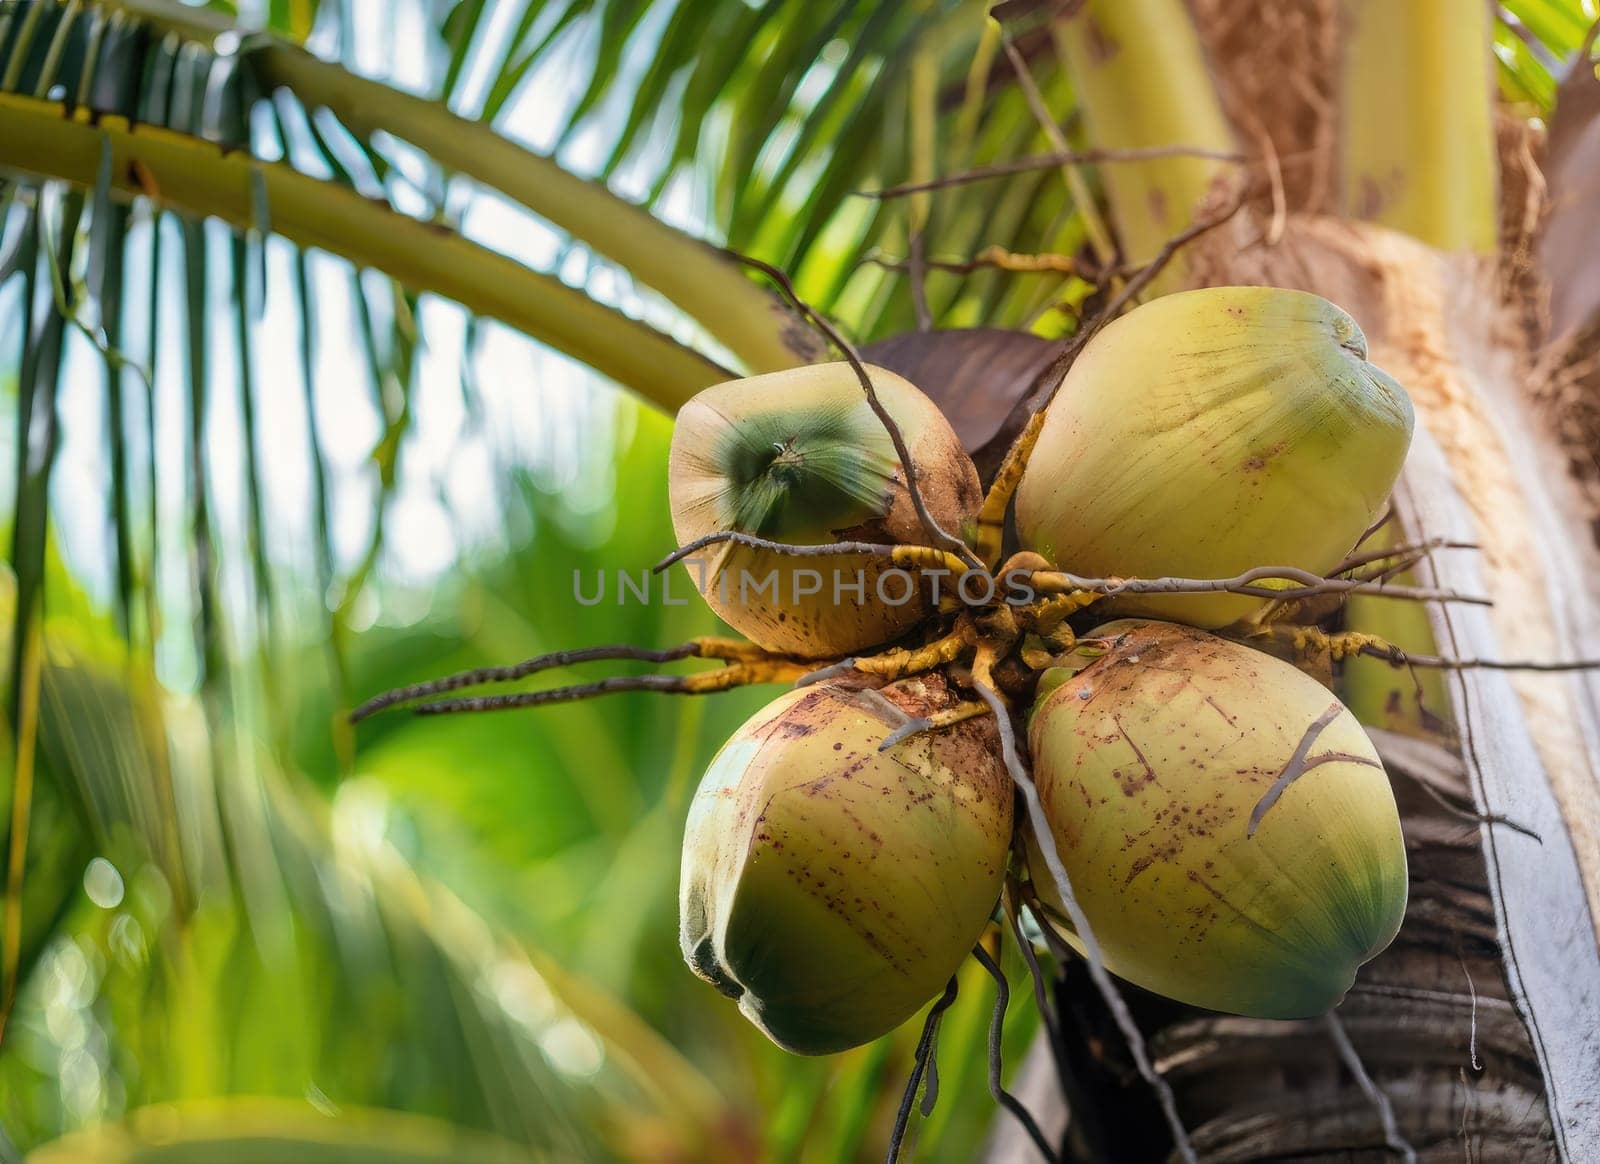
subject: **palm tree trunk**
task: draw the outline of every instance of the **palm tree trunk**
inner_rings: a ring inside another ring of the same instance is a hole
[[[1487,35],[1461,20],[1430,92],[1408,107],[1407,77],[1373,77],[1375,46],[1410,34],[1396,14],[1438,5],[1224,3],[1194,0],[1191,15],[1220,100],[1240,139],[1266,160],[1248,211],[1203,241],[1188,263],[1190,285],[1275,284],[1317,291],[1351,310],[1368,335],[1374,360],[1411,389],[1420,435],[1394,502],[1408,532],[1477,541],[1481,553],[1442,555],[1431,566],[1435,583],[1489,596],[1494,606],[1437,608],[1429,615],[1440,653],[1459,658],[1551,660],[1600,657],[1600,559],[1592,532],[1596,515],[1564,468],[1595,453],[1567,446],[1532,373],[1539,336],[1524,205],[1507,205],[1496,256],[1469,204],[1493,208],[1498,189],[1537,189],[1496,159],[1492,121],[1458,113],[1491,91]],[[1157,1066],[1173,1088],[1196,1152],[1205,1160],[1423,1158],[1600,1160],[1600,954],[1595,924],[1600,887],[1600,684],[1590,672],[1547,674],[1478,669],[1452,674],[1448,687],[1456,732],[1448,745],[1375,730],[1405,819],[1412,902],[1397,943],[1365,969],[1337,1015],[1355,1056],[1329,1023],[1255,1021],[1196,1012],[1130,991]],[[1058,992],[1101,1091],[1092,1120],[1112,1159],[1156,1159],[1173,1149],[1109,1019],[1070,970]],[[1093,29],[1101,7],[1092,1],[1061,34],[1137,58],[1140,46]],[[999,1127],[991,1158],[1024,1159],[1012,1129]],[[1526,158],[1527,140],[1503,129],[1498,153]],[[1439,84],[1452,94],[1442,115],[1466,126],[1437,127]],[[1372,133],[1379,106],[1394,124]],[[1429,214],[1430,203],[1453,206],[1452,217]],[[1411,230],[1404,236],[1353,215]],[[1168,99],[1193,105],[1193,87]],[[1130,76],[1150,66],[1121,61]],[[1452,131],[1476,140],[1437,141]]]

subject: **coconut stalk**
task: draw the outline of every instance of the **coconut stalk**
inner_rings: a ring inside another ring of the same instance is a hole
[[[249,56],[268,85],[288,87],[306,106],[327,108],[355,133],[364,137],[382,132],[410,142],[448,170],[458,172],[506,195],[625,267],[634,278],[670,299],[754,373],[782,370],[809,362],[821,352],[811,332],[795,327],[791,313],[774,297],[750,280],[738,264],[714,247],[664,223],[648,212],[504,137],[488,125],[460,117],[441,104],[359,76],[290,44],[264,39]]]
[[[547,276],[478,245],[446,228],[407,217],[350,190],[191,136],[109,115],[92,120],[86,109],[65,117],[59,104],[0,92],[0,165],[93,190],[108,154],[111,194],[125,199],[145,194],[162,206],[191,215],[216,217],[240,230],[264,227],[300,245],[322,249],[362,267],[382,268],[407,288],[441,294],[478,313],[508,324],[571,355],[670,412],[699,390],[730,375],[715,361]]]
[[[1197,247],[1187,275],[1194,284],[1272,284],[1314,291],[1348,307],[1371,341],[1371,359],[1409,389],[1417,411],[1417,439],[1394,499],[1407,534],[1480,542],[1482,553],[1440,553],[1417,570],[1424,583],[1488,593],[1492,608],[1429,609],[1433,637],[1445,654],[1461,658],[1574,659],[1600,649],[1600,556],[1589,533],[1594,516],[1571,480],[1548,470],[1569,460],[1533,397],[1521,302],[1507,302],[1495,267],[1498,165],[1486,128],[1491,99],[1487,15],[1472,6],[1358,4],[1292,15],[1278,5],[1195,2],[1195,15],[1141,26],[1153,40],[1188,39],[1187,57],[1211,61],[1210,80],[1243,141],[1266,141],[1273,159],[1308,162],[1269,174],[1251,211]],[[1600,738],[1593,674],[1536,675],[1477,669],[1449,676],[1450,712],[1460,731],[1454,749],[1374,731],[1400,802],[1413,871],[1413,909],[1394,946],[1370,965],[1332,1026],[1219,1019],[1143,1000],[1139,1007],[1198,1153],[1228,1159],[1336,1154],[1384,1147],[1401,1158],[1427,1148],[1488,1158],[1585,1160],[1600,1157],[1600,1117],[1591,1104],[1600,1078],[1600,955],[1594,921],[1600,890]],[[1123,101],[1176,120],[1205,99],[1189,70],[1171,78],[1150,67],[1124,75]],[[1120,238],[1149,210],[1108,178],[1105,190]],[[1374,39],[1414,39],[1425,32],[1437,41],[1398,67]],[[1151,1103],[1135,1088],[1117,1087],[1110,1101],[1147,1127]],[[1393,196],[1361,204],[1348,194],[1383,173]],[[991,1159],[1015,1159],[1022,1141],[999,1124]],[[1085,120],[1091,147],[1127,146],[1107,132],[1090,111]],[[1085,1043],[1116,1036],[1103,1015],[1085,1020]],[[1366,212],[1372,224],[1313,214],[1331,206]],[[1093,39],[1069,14],[1057,39]],[[1090,2],[1083,15],[1103,19],[1113,5]]]
[[[499,134],[490,124],[460,116],[443,104],[359,75],[274,37],[260,37],[247,44],[247,59],[266,88],[286,87],[309,108],[326,107],[357,135],[387,134],[411,143],[443,166],[504,194],[628,269],[633,278],[665,295],[753,372],[779,370],[811,361],[821,350],[774,297],[750,281],[734,262],[712,246],[661,221],[647,211]],[[160,32],[208,45],[238,31],[228,18],[170,0],[100,0],[101,6]]]
[[[1344,28],[1339,95],[1340,204],[1343,214],[1390,226],[1442,250],[1492,253],[1497,247],[1498,172],[1493,115],[1492,17],[1488,4],[1441,0],[1341,0],[1340,13]]]
[[[1095,147],[1117,150],[1183,145],[1224,154],[1237,146],[1207,72],[1204,59],[1182,0],[1127,0],[1118,4],[1094,0],[1072,19],[1059,20],[1052,26],[1057,49],[1073,82],[1089,140]],[[1170,239],[1192,220],[1195,210],[1228,166],[1215,158],[1185,156],[1107,167],[1100,173],[1125,264],[1149,263]],[[1171,271],[1156,281],[1155,293],[1182,285],[1181,271]]]

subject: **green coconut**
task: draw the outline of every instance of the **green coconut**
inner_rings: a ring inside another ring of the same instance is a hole
[[[680,939],[685,959],[696,972],[738,1001],[742,1012],[774,1041],[799,1054],[825,1054],[865,1043],[899,1026],[943,987],[979,938],[998,899],[1012,833],[1012,786],[1001,762],[994,723],[974,719],[879,750],[880,742],[907,719],[946,707],[954,700],[937,676],[903,681],[877,693],[826,683],[787,692],[756,714],[724,745],[706,773],[691,805],[684,843],[680,901]]]
[[[847,540],[900,544],[928,544],[893,444],[849,363],[808,366],[718,385],[695,396],[678,414],[669,461],[669,494],[675,531],[680,547],[711,533],[733,530],[788,544],[815,545]],[[809,658],[845,654],[890,641],[914,625],[930,610],[930,580],[914,573],[882,578],[890,563],[856,554],[801,558],[727,543],[707,548],[686,564],[702,595],[723,620],[763,647]],[[972,523],[982,499],[976,470],[939,408],[909,382],[882,368],[867,366],[876,394],[903,434],[926,506],[943,530],[958,536]]]
[[[1297,1018],[1320,1014],[1339,1003],[1362,965],[1387,947],[1400,926],[1407,900],[1407,863],[1396,804],[1377,753],[1358,722],[1327,689],[1286,662],[1191,627],[1128,619],[1102,626],[1087,637],[1106,645],[1080,648],[1068,667],[1046,673],[1028,725],[1035,777],[1043,809],[1074,892],[1110,970],[1133,983],[1191,1005],[1253,1017]],[[1062,899],[1031,833],[1029,866],[1034,883],[1059,922],[1069,924]]]
[[[1290,566],[1323,574],[1346,555],[1382,510],[1407,454],[1413,427],[1412,407],[1404,388],[1367,360],[1366,338],[1348,313],[1314,294],[1272,287],[1220,287],[1177,293],[1153,300],[1110,324],[1084,348],[1052,402],[1015,499],[1016,527],[1023,543],[1074,574],[1107,577],[1230,578],[1257,566]],[[1260,599],[1214,592],[1206,595],[1125,594],[1106,605],[1109,612],[1144,615],[1219,628],[1250,613]]]

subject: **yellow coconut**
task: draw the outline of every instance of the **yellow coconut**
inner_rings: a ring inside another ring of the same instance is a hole
[[[1325,688],[1287,663],[1190,627],[1131,619],[1102,626],[1089,637],[1108,646],[1081,646],[1069,667],[1047,673],[1030,718],[1029,737],[1040,798],[1071,885],[1111,971],[1145,988],[1195,1006],[1264,1018],[1306,1018],[1338,1004],[1361,966],[1386,947],[1398,931],[1408,898],[1406,857],[1394,798],[1373,746],[1356,720]],[[1030,872],[1046,903],[1064,920],[1062,900],[1030,836]]]
[[[680,547],[714,532],[733,530],[788,544],[815,545],[845,540],[926,545],[894,447],[849,363],[806,366],[718,385],[695,396],[678,414],[669,460],[669,492],[675,531]],[[709,547],[685,563],[701,593],[719,616],[760,646],[808,657],[836,656],[886,642],[909,629],[929,610],[930,580],[903,571],[884,577],[889,564],[855,554],[800,558],[728,544]],[[928,510],[944,530],[959,537],[973,519],[982,499],[976,471],[947,420],[924,394],[894,373],[868,366],[879,399],[904,436]]]
[[[953,698],[937,677],[902,681],[879,693],[826,684],[790,691],[756,714],[724,745],[704,777],[690,808],[684,846],[680,901],[680,943],[689,966],[739,1003],[741,1011],[777,1043],[800,1054],[830,1053],[865,1043],[897,1027],[941,989],[979,937],[998,899],[1012,828],[1012,786],[1000,760],[993,721],[973,720],[878,751],[881,741],[905,720],[949,705]]]
[[[1314,294],[1271,287],[1221,287],[1178,293],[1153,300],[1112,323],[1083,349],[1053,402],[1016,495],[1016,522],[1021,540],[1066,570],[1091,576],[1229,578],[1257,566],[1281,565],[1322,573],[1341,561],[1383,508],[1409,447],[1414,418],[1408,395],[1392,378],[1368,362],[1365,336],[1347,312]],[[1260,600],[1218,593],[1201,596],[1144,594],[1119,596],[1106,609],[1217,628],[1249,613]]]

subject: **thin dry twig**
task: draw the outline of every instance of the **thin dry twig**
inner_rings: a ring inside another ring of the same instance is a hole
[[[926,237],[924,232],[918,231],[911,240],[908,268],[909,283],[917,330],[924,332],[932,330],[933,322],[926,291],[926,275],[928,268],[926,256]]]
[[[417,715],[434,715],[490,712],[565,703],[617,693],[635,691],[691,695],[709,694],[747,685],[781,682],[798,674],[803,664],[792,661],[736,663],[714,670],[688,675],[649,674],[629,676],[612,676],[596,681],[537,691],[434,701],[414,705],[412,709]]]
[[[1463,821],[1476,825],[1502,825],[1522,834],[1542,845],[1542,837],[1535,829],[1503,814],[1484,813],[1455,804],[1440,790],[1427,780],[1407,771],[1404,767],[1397,767],[1395,771],[1406,777],[1443,811]]]
[[[1371,563],[1353,568],[1347,568],[1346,576],[1363,581],[1373,581],[1386,583],[1427,560],[1430,552],[1422,550],[1404,554],[1395,559],[1378,559]]]
[[[1261,566],[1224,579],[1087,577],[1063,571],[1033,571],[1029,580],[1038,589],[1054,592],[1056,588],[1111,596],[1130,593],[1207,594],[1222,592],[1285,601],[1330,594],[1367,593],[1399,600],[1454,602],[1489,605],[1489,599],[1443,589],[1386,585],[1381,579],[1329,578],[1300,568],[1284,566]],[[797,557],[821,557],[837,555],[859,555],[889,558],[924,548],[893,544],[847,541],[817,545],[793,545],[731,530],[711,533],[689,543],[663,558],[653,568],[657,573],[711,545],[725,542]],[[1261,584],[1272,581],[1296,583],[1291,587],[1274,587]]]
[[[1188,1164],[1198,1164],[1198,1158],[1181,1119],[1171,1087],[1155,1069],[1143,1037],[1127,1005],[1105,967],[1103,953],[1086,916],[1073,891],[1072,885],[1044,812],[1038,789],[1019,751],[1008,709],[999,694],[985,683],[974,682],[976,690],[994,712],[1000,730],[1003,760],[1025,803],[1039,848],[1073,927],[1083,943],[1090,975],[1127,1043],[1140,1075],[1154,1092],[1180,1157]]]
[[[1266,245],[1274,247],[1281,243],[1286,227],[1287,205],[1281,164],[1274,143],[1254,112],[1246,107],[1240,110],[1251,134],[1261,146],[1263,159],[1267,170],[1272,209],[1272,215],[1265,236]]]
[[[1397,514],[1391,500],[1385,507],[1383,511],[1362,534],[1355,544],[1355,549],[1358,550],[1373,536],[1394,520]]]
[[[890,557],[898,547],[891,543],[842,542],[819,545],[799,545],[774,541],[738,531],[729,530],[715,532],[693,540],[664,557],[652,567],[652,572],[659,573],[700,550],[716,544],[727,543],[799,557],[815,557],[848,554]]]
[[[1345,1065],[1377,1111],[1386,1145],[1409,1164],[1414,1164],[1417,1158],[1415,1150],[1399,1130],[1393,1108],[1388,1098],[1373,1081],[1336,1012],[1330,1010],[1324,1017],[1331,1037]]]
[[[1474,981],[1458,942],[1458,960],[1467,983],[1470,1001],[1469,1038],[1469,1062],[1474,1072],[1481,1072],[1483,1067],[1478,1054],[1478,999]]]
[[[1250,816],[1246,836],[1253,837],[1263,818],[1293,782],[1316,767],[1329,762],[1350,762],[1382,769],[1382,765],[1370,758],[1347,753],[1331,752],[1310,759],[1309,752],[1321,734],[1344,710],[1342,703],[1334,701],[1306,730],[1293,754],[1267,792],[1259,799]]]
[[[1024,932],[1020,913],[1026,900],[1026,891],[1014,877],[1009,879],[1001,902],[1012,935],[1028,967],[1036,1009],[1043,1024],[1061,1098],[1068,1114],[1063,1155],[1078,1160],[1100,1158],[1099,1136],[1091,1126],[1093,1119],[1090,1103],[1078,1082],[1068,1053],[1060,1015],[1051,997],[1050,986],[1032,942]],[[1059,950],[1060,940],[1051,927],[1041,923],[1041,932],[1046,944],[1058,958],[1072,958],[1071,952]],[[1013,843],[1021,853],[1021,838],[1014,836]]]
[[[350,714],[350,722],[359,722],[389,707],[463,688],[517,680],[546,670],[571,666],[594,661],[621,660],[646,662],[659,664],[699,656],[701,644],[689,642],[671,648],[651,649],[622,645],[610,645],[553,652],[531,658],[515,664],[469,670],[387,691],[366,701]]]
[[[982,714],[988,714],[987,708],[979,712],[968,706],[959,706],[950,710],[952,714],[916,717],[908,720],[886,736],[879,746],[877,751],[884,752],[916,736],[946,729]]]
[[[979,942],[973,949],[973,956],[996,983],[996,1000],[990,1023],[988,1042],[988,1083],[991,1096],[1019,1122],[1044,1159],[1054,1164],[1058,1157],[1032,1115],[1017,1097],[1004,1088],[1002,1080],[1003,1057],[1002,1052],[1003,1027],[1009,1001],[1010,987],[1000,967]]]
[[[809,686],[822,682],[856,673],[857,658],[853,656],[823,665],[802,675],[795,680],[793,686],[797,688]]]
[[[1125,277],[1137,268],[1122,267],[1100,268],[1085,263],[1075,256],[1054,253],[1018,254],[997,246],[989,246],[968,260],[922,258],[922,264],[926,269],[964,276],[983,269],[997,269],[1021,274],[1046,273],[1070,275],[1097,286],[1113,277]],[[911,268],[911,259],[896,259],[874,250],[861,258],[861,263],[874,265],[889,271],[908,272]]]
[[[1101,593],[1107,596],[1132,593],[1199,594],[1222,592],[1285,601],[1331,594],[1364,593],[1397,599],[1490,605],[1489,599],[1444,589],[1388,585],[1376,580],[1325,577],[1300,568],[1283,566],[1261,566],[1226,579],[1160,578],[1098,578],[1082,576],[1063,571],[1037,571],[1030,578],[1036,589],[1046,590],[1058,586],[1067,590]],[[1293,582],[1294,587],[1274,587],[1261,584],[1270,581]]]
[[[1407,557],[1443,549],[1480,550],[1479,543],[1441,538],[1430,538],[1425,540],[1362,552],[1354,552],[1327,572],[1328,576],[1338,575],[1362,566],[1392,558]]]
[[[1048,1028],[1055,1021],[1055,1009],[1048,995],[1048,986],[1032,942],[1023,931],[1020,919],[1019,907],[1015,903],[1007,901],[1006,914],[1011,932],[1030,971],[1036,1008]]]
[[[1029,970],[1036,1008],[1051,1040],[1052,1050],[1058,1066],[1058,1072],[1064,1072],[1066,1062],[1056,1008],[1049,996],[1048,984],[1032,942],[1023,931],[1020,915],[1020,889],[1015,882],[1008,882],[1008,889],[1003,904],[1011,933]],[[1019,837],[1015,843],[1020,846],[1021,842]]]
[[[1092,149],[1060,151],[976,167],[927,181],[904,183],[878,190],[862,190],[854,192],[859,197],[886,200],[1029,172],[1066,166],[1147,161],[1175,157],[1198,157],[1239,164],[1250,161],[1244,154],[1179,144],[1125,149]]]
[[[925,1117],[930,1114],[933,1101],[936,1097],[934,1055],[939,1024],[945,1011],[954,1003],[958,989],[957,977],[952,975],[941,996],[928,1011],[917,1046],[912,1069],[893,1126],[886,1156],[888,1164],[898,1164],[914,1100],[925,1073],[929,1079],[929,1093],[922,1106],[922,1112]]]
[[[1370,657],[1381,659],[1394,665],[1457,671],[1477,669],[1560,673],[1593,670],[1600,670],[1600,659],[1543,661],[1530,660],[1455,659],[1438,656],[1413,654],[1393,645],[1386,647],[1368,645],[1358,648],[1358,653]]]

